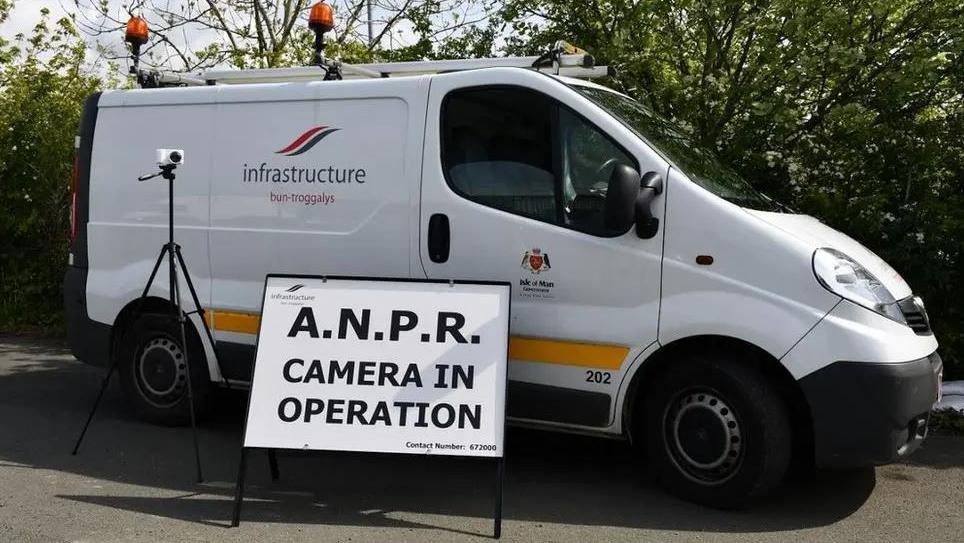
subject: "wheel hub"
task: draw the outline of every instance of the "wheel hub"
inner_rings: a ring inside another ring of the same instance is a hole
[[[742,429],[734,411],[717,393],[705,391],[689,391],[682,394],[671,404],[664,419],[665,441],[671,457],[687,476],[703,483],[717,483],[728,479],[737,469],[742,459]]]
[[[139,383],[143,389],[148,400],[157,405],[175,403],[180,396],[187,379],[187,369],[182,349],[173,341],[165,337],[157,337],[146,343],[138,359],[137,370]]]

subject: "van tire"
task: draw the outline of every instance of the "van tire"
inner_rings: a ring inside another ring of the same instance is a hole
[[[644,441],[650,474],[669,492],[684,499],[720,509],[739,509],[764,496],[780,483],[787,472],[792,452],[792,432],[787,408],[777,389],[766,378],[734,356],[721,354],[691,354],[660,375],[647,387],[641,415]]]
[[[192,326],[186,322],[185,330],[188,346],[187,356],[189,364],[178,363],[184,356],[178,323],[168,314],[145,313],[135,317],[133,322],[125,329],[118,348],[118,369],[128,401],[139,418],[157,424],[168,426],[182,426],[190,423],[186,371],[190,372],[196,420],[202,416],[206,409],[211,388],[203,348]]]

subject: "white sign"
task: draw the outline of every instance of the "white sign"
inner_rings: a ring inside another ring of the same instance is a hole
[[[267,277],[244,441],[244,447],[357,451],[499,457],[503,456],[508,329],[510,292],[507,284],[445,283],[271,276]]]

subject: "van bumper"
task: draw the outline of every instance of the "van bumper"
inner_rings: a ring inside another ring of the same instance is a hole
[[[926,357],[899,363],[835,362],[802,378],[799,382],[811,411],[813,426],[815,463],[819,467],[853,467],[891,463],[911,454],[926,437],[929,414],[938,397],[942,362],[936,351]]]
[[[87,269],[69,265],[65,274],[63,285],[65,318],[67,326],[68,340],[72,354],[80,361],[99,367],[108,367],[110,362],[110,350],[111,326],[93,320],[88,317],[86,298],[86,289]]]

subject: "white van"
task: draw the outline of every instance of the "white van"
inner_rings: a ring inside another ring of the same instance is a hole
[[[78,139],[73,236],[64,288],[72,350],[80,360],[103,367],[116,359],[134,410],[152,421],[172,425],[186,422],[185,371],[198,383],[245,383],[250,375],[265,274],[276,273],[506,281],[513,283],[508,410],[512,422],[541,428],[629,438],[666,488],[689,499],[727,508],[763,495],[781,481],[794,457],[817,466],[858,466],[892,462],[917,449],[927,431],[928,414],[938,395],[942,365],[922,302],[892,268],[860,244],[809,216],[793,213],[763,195],[665,121],[631,98],[590,82],[520,68],[495,67],[406,77],[109,91],[92,96],[85,105]],[[167,234],[167,184],[136,182],[138,176],[153,171],[156,148],[184,149],[176,183],[177,236],[217,344],[210,345],[193,313],[189,369],[179,362],[184,348],[171,328],[165,265],[140,313],[136,302]]]

